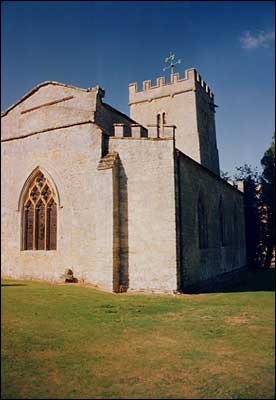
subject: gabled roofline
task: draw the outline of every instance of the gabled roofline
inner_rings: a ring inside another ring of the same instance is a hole
[[[177,148],[176,149],[176,155],[180,157],[182,157],[186,159],[196,166],[197,168],[205,170],[206,172],[214,178],[222,183],[232,190],[233,190],[237,193],[238,193],[242,196],[244,196],[244,193],[242,192],[237,188],[228,183],[225,179],[222,178],[218,175],[203,165],[199,163]]]
[[[121,110],[116,109],[113,107],[106,103],[102,102],[102,105],[106,108],[117,113],[126,119],[131,123],[136,124],[138,124],[138,122],[134,120],[127,115],[120,111]]]
[[[61,86],[69,88],[80,91],[87,92],[91,91],[94,88],[89,88],[85,89],[76,87],[71,85],[65,84],[59,82],[53,81],[45,81],[39,84],[34,87],[21,98],[18,101],[14,103],[4,111],[1,113],[1,117],[2,117],[8,114],[9,110],[10,111],[23,101],[41,88],[41,87],[49,85],[54,85]],[[96,86],[96,88],[99,88],[99,86]]]

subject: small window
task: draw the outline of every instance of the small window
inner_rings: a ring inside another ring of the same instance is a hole
[[[162,117],[162,125],[165,125],[166,123],[166,116],[165,112],[163,112]]]
[[[225,224],[224,208],[223,205],[222,197],[220,197],[219,206],[219,225],[220,231],[219,229],[220,235],[220,242],[221,246],[225,246],[226,245]]]
[[[199,247],[200,249],[207,248],[208,246],[208,233],[207,216],[205,207],[201,197],[200,197],[198,201],[198,207],[197,211],[198,217],[198,225],[199,243]]]
[[[234,205],[234,214],[233,219],[234,225],[233,223],[234,231],[233,244],[237,246],[239,245],[239,237],[240,233],[239,231],[238,216],[238,212],[236,202]]]
[[[160,133],[161,121],[161,117],[159,113],[157,116],[157,137],[160,137]]]
[[[164,111],[162,114],[160,113],[157,114],[157,137],[163,136],[164,128],[165,123],[166,125],[166,114]]]

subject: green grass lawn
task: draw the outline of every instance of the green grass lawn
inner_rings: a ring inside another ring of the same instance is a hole
[[[224,292],[187,295],[110,294],[77,284],[63,284],[58,285],[29,281],[2,280],[2,399],[67,398],[75,399],[110,398],[173,398],[274,399],[274,296],[272,280],[275,271],[260,271],[247,274],[240,283]]]

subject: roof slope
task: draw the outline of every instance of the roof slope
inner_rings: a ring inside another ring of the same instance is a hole
[[[2,113],[1,111],[1,116],[5,116],[8,112],[14,108],[19,104],[29,97],[41,88],[41,87],[49,85],[55,85],[65,87],[76,90],[84,92],[88,92],[92,90],[92,88],[88,88],[86,89],[80,88],[70,85],[54,81],[45,81],[41,83],[40,83],[34,87],[24,95],[17,101],[10,106],[5,110]]]
[[[45,81],[36,86],[15,103],[2,113],[2,121],[1,140],[8,140],[14,138],[25,137],[31,134],[77,124],[82,124],[86,122],[93,122],[97,106],[103,96],[104,92],[99,86],[93,88],[83,89],[53,81]]]

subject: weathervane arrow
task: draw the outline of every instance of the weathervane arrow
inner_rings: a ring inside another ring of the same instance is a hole
[[[174,66],[177,64],[181,63],[181,61],[180,59],[176,61],[174,61],[175,59],[175,54],[173,54],[170,50],[170,55],[164,59],[165,63],[169,63],[169,65],[165,66],[163,69],[163,71],[165,71],[170,68],[171,72],[172,75],[174,72]]]

